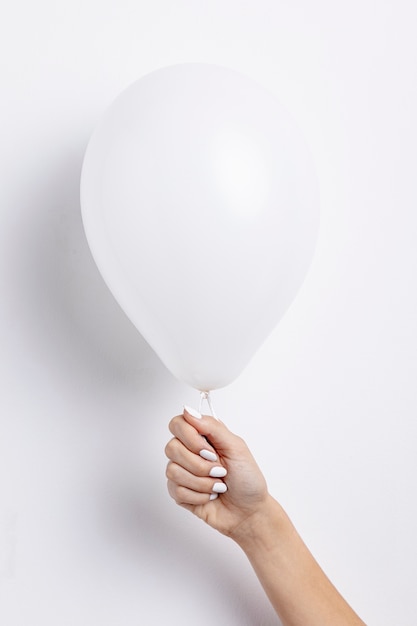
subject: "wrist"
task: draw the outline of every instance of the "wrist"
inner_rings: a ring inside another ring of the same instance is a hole
[[[269,494],[268,494],[263,504],[243,521],[230,533],[230,537],[247,553],[260,548],[268,549],[268,545],[271,539],[276,543],[276,539],[284,534],[284,531],[288,529],[292,525],[287,515],[281,505]]]

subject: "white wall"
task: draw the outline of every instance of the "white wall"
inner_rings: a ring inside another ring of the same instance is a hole
[[[278,623],[240,550],[174,504],[165,491],[163,447],[168,439],[167,422],[185,403],[196,405],[196,394],[172,378],[125,317],[105,287],[90,256],[81,225],[78,192],[81,161],[92,128],[112,99],[133,80],[157,67],[183,61],[212,61],[243,71],[269,87],[295,115],[315,155],[322,193],[322,227],[315,262],[295,304],[237,382],[214,395],[216,409],[229,426],[247,439],[266,474],[271,491],[281,501],[323,567],[368,624],[414,626],[417,619],[416,391],[417,307],[416,192],[417,88],[415,26],[417,14],[412,0],[355,0],[351,2],[193,1],[74,0],[70,2],[17,0],[2,11],[0,30],[1,87],[0,308],[1,383],[0,404],[0,620],[5,626],[181,624],[272,625]]]

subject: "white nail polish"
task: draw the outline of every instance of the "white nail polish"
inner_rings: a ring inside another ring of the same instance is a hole
[[[225,493],[227,490],[227,486],[225,483],[221,482],[217,483],[215,483],[212,490],[216,493]]]
[[[212,493],[210,496],[209,500],[211,501],[216,499],[218,498],[218,494],[216,493]]]
[[[204,449],[199,452],[199,455],[206,460],[214,462],[218,460],[218,459],[217,455],[210,451],[205,449]]]
[[[197,419],[201,419],[202,417],[202,415],[196,410],[186,405],[184,405],[184,409],[193,417]]]
[[[214,467],[210,469],[209,476],[211,477],[215,477],[222,478],[226,476],[227,472],[226,468],[222,467],[218,466],[220,467]]]

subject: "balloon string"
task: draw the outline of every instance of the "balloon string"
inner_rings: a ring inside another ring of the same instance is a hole
[[[202,391],[204,392],[200,392],[200,393],[199,411],[201,415],[203,412],[203,405],[204,401],[206,401],[208,405],[211,415],[216,419],[218,419],[213,408],[212,402],[211,401],[210,392]]]

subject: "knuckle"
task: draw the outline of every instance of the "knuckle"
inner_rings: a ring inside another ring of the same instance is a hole
[[[168,478],[173,482],[178,484],[179,480],[181,472],[180,467],[176,464],[172,462],[171,462],[167,465],[166,474],[167,478]]]
[[[179,505],[185,502],[186,496],[186,489],[177,485],[177,484],[170,480],[168,480],[168,490],[169,494],[174,501]]]
[[[187,503],[187,495],[188,491],[185,487],[177,486],[176,490],[175,491],[175,497],[174,499],[176,500],[177,504],[186,503]]]
[[[236,443],[236,445],[244,445],[244,441],[243,438],[238,435],[233,435],[233,437]]]
[[[174,438],[170,440],[165,447],[165,454],[169,459],[172,458],[173,453],[175,448],[175,443],[176,439]]]
[[[234,435],[234,444],[237,450],[246,451],[247,449],[247,445],[244,439],[241,437],[237,435]]]
[[[174,416],[170,421],[168,427],[170,432],[174,435],[176,434],[178,425],[180,420],[183,419],[182,416]]]

